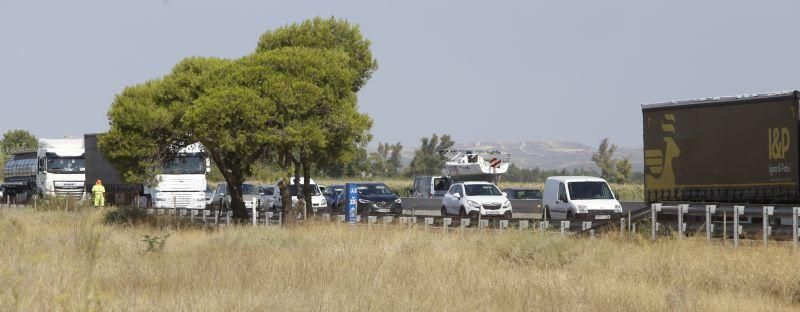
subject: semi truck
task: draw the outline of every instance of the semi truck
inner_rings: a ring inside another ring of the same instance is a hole
[[[35,196],[42,198],[63,197],[81,198],[84,194],[85,176],[85,153],[83,139],[39,139],[36,150],[13,154],[5,165],[4,180],[2,186],[5,190],[6,200],[22,203],[27,202]]]
[[[122,205],[134,204],[145,207],[168,208],[205,209],[206,205],[206,199],[205,192],[207,187],[206,175],[210,170],[210,162],[202,145],[197,142],[181,149],[173,159],[163,162],[152,186],[139,183],[126,183],[119,172],[107,159],[98,147],[97,140],[98,134],[85,134],[84,139],[86,150],[87,167],[86,172],[87,182],[86,193],[91,191],[92,183],[97,180],[102,180],[105,188],[107,201],[111,204]]]
[[[798,132],[800,101],[800,91],[785,91],[775,93],[699,99],[642,105],[645,172],[644,190],[647,203],[676,201],[685,202],[708,202],[758,204],[800,203],[800,182],[798,174],[800,168]]]

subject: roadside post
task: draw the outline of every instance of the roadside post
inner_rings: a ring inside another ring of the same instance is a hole
[[[257,225],[258,216],[257,207],[258,206],[257,204],[258,202],[256,197],[252,198],[252,225],[255,226]]]
[[[733,233],[734,247],[738,247],[739,243],[739,236],[741,232],[740,227],[739,216],[744,213],[744,210],[745,206],[734,206]]]
[[[792,210],[793,211],[792,216],[792,228],[793,248],[795,248],[796,250],[798,243],[798,216],[800,213],[800,207],[793,207]]]
[[[684,214],[689,212],[688,211],[689,205],[687,204],[680,204],[682,205],[678,205],[678,239],[682,239],[684,236],[684,232],[686,227],[684,222]]]
[[[654,242],[657,238],[657,232],[658,226],[657,217],[657,213],[661,211],[661,204],[659,203],[653,203],[651,206],[651,233],[652,239]]]
[[[706,205],[706,212],[705,210],[706,215],[705,220],[706,226],[706,230],[707,242],[711,242],[713,230],[713,224],[711,218],[711,216],[715,213],[716,205]]]
[[[345,188],[347,192],[348,196],[347,208],[345,211],[345,218],[347,222],[352,225],[356,225],[356,214],[358,199],[358,194],[357,185],[352,183],[347,183]]]
[[[771,230],[771,226],[769,225],[770,217],[773,213],[774,207],[772,206],[765,206],[763,207],[762,216],[762,226],[763,242],[764,246],[767,246],[768,242],[768,238],[770,234]]]

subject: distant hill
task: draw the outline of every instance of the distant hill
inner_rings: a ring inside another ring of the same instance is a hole
[[[570,170],[577,168],[584,168],[598,170],[596,166],[591,160],[592,154],[596,152],[597,147],[588,146],[581,143],[552,141],[553,142],[529,141],[527,142],[501,143],[493,142],[476,142],[461,144],[457,143],[455,148],[461,149],[494,150],[511,154],[511,162],[523,168],[560,169],[564,168]],[[630,157],[634,171],[643,172],[643,154],[641,148],[619,147],[615,153],[615,157]],[[408,165],[412,158],[417,146],[404,146],[402,153],[403,155],[404,165]]]

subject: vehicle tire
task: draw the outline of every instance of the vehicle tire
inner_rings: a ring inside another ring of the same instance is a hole
[[[465,207],[461,207],[459,211],[459,216],[462,217],[462,218],[467,216],[466,212],[464,208]]]
[[[470,218],[478,218],[478,216],[480,212],[478,211],[471,211],[466,215]],[[462,209],[466,210],[465,209],[462,205],[461,209]]]
[[[441,209],[441,216],[448,216],[448,214],[445,206],[442,206]]]
[[[512,212],[510,211],[508,211],[504,213],[504,218],[508,219],[512,219]]]

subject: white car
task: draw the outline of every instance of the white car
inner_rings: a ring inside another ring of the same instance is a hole
[[[453,184],[443,198],[442,203],[442,215],[454,215],[476,217],[480,213],[481,216],[487,216],[511,218],[512,214],[512,207],[510,202],[505,195],[494,184],[486,182],[462,182]]]
[[[314,180],[310,178],[310,182],[312,205],[307,211],[311,213],[320,212],[327,209],[327,201]],[[273,187],[271,208],[276,211],[283,210],[280,190],[277,181]],[[288,190],[291,196],[293,206],[297,204],[298,199],[297,198],[297,188],[294,183],[293,177],[289,182]],[[302,177],[298,180],[302,189],[304,181]]]
[[[548,219],[563,219],[608,220],[615,214],[619,214],[623,212],[621,204],[616,198],[605,180],[601,178],[581,176],[557,176],[548,178],[545,183],[542,202]]]

